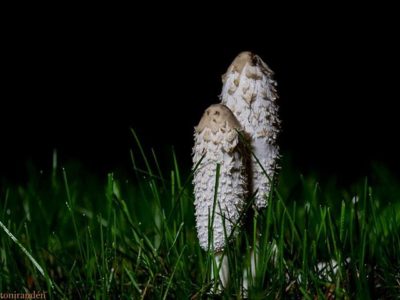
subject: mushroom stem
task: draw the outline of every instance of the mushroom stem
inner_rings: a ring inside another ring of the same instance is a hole
[[[218,280],[218,283],[216,283],[216,292],[220,292],[228,285],[229,279],[229,268],[228,259],[226,255],[222,252],[221,252],[214,254],[214,262],[211,267],[211,280],[215,281]]]
[[[258,254],[257,250],[252,249],[250,253],[250,267],[246,266],[243,271],[243,278],[242,289],[243,297],[246,298],[248,297],[248,289],[250,284],[254,282],[256,278],[256,261],[258,261]],[[249,275],[248,274],[250,270],[250,272],[251,280],[249,285]]]

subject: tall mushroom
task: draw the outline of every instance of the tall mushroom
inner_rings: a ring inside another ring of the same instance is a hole
[[[278,96],[275,87],[277,82],[273,80],[273,72],[260,57],[250,52],[242,52],[237,56],[229,67],[226,73],[222,76],[223,84],[221,96],[221,103],[229,107],[241,125],[246,134],[250,137],[252,150],[256,158],[252,157],[251,168],[251,173],[249,177],[252,192],[258,191],[255,197],[255,203],[258,208],[266,207],[267,203],[267,197],[271,189],[271,180],[275,172],[277,160],[279,157],[279,148],[277,144],[277,137],[279,130],[280,121],[278,115],[278,107],[276,103]]]
[[[226,286],[228,270],[227,260],[223,258],[222,251],[227,243],[227,239],[234,236],[237,232],[237,228],[247,191],[246,169],[245,162],[246,156],[242,153],[243,149],[237,132],[241,127],[234,115],[225,105],[215,104],[207,108],[195,130],[195,144],[193,150],[193,161],[195,169],[194,174],[194,184],[196,225],[200,246],[205,250],[214,251],[222,285]],[[215,191],[217,166],[220,165],[217,191]]]

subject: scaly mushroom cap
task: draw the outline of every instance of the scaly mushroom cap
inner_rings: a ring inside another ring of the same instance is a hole
[[[209,128],[213,133],[215,133],[222,128],[222,129],[226,128],[235,129],[240,129],[241,127],[238,121],[229,108],[224,105],[218,104],[214,104],[207,108],[202,117],[199,123],[195,128],[196,132],[198,133],[202,132],[205,128]]]
[[[277,138],[280,123],[276,101],[278,97],[275,87],[276,83],[273,79],[273,72],[259,56],[249,52],[242,52],[237,56],[229,67],[226,73],[222,76],[223,86],[221,96],[221,103],[229,107],[241,125],[244,131],[251,139],[252,151],[259,160],[260,164],[252,157],[250,181],[252,185],[252,192],[258,191],[255,201],[257,207],[260,208],[267,206],[267,197],[271,189],[271,181],[276,169],[277,160],[279,157],[279,148],[277,144]]]
[[[234,232],[240,217],[246,195],[246,176],[245,159],[237,130],[241,127],[232,112],[225,106],[218,103],[209,107],[205,112],[195,130],[195,144],[193,150],[193,166],[198,166],[194,173],[194,187],[196,215],[196,225],[200,246],[205,250],[221,251],[228,239],[236,234],[237,230]],[[217,164],[220,164],[220,173],[216,204],[214,213],[213,209],[215,190]],[[212,233],[207,230],[214,214]]]

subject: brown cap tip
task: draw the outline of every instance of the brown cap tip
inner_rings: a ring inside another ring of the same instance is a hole
[[[231,129],[240,129],[241,127],[238,121],[232,112],[227,106],[220,104],[214,104],[207,108],[202,117],[199,123],[195,128],[196,132],[198,133],[202,132],[205,127],[210,128],[214,132],[218,131],[219,129],[228,127]]]

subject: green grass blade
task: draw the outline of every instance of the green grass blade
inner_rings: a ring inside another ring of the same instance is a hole
[[[170,287],[172,283],[173,278],[175,274],[176,269],[182,258],[182,256],[185,250],[186,250],[186,246],[184,246],[175,264],[172,272],[170,277],[168,281],[167,287],[163,297],[163,300],[167,299],[168,294]]]
[[[51,285],[52,286],[54,286],[51,279],[50,279],[44,271],[44,270],[40,265],[33,257],[28,251],[19,241],[8,229],[0,220],[0,226],[8,237],[17,245],[28,258],[32,263],[38,271]]]

